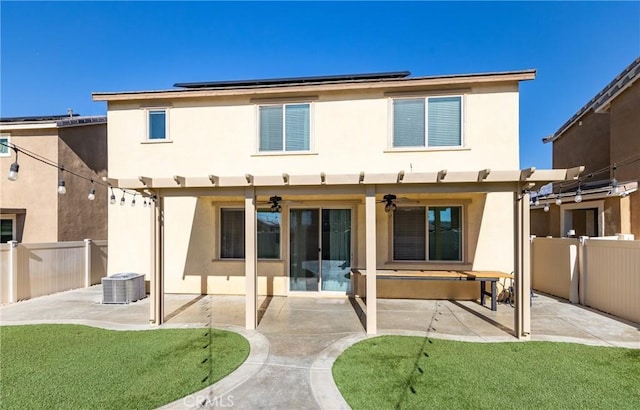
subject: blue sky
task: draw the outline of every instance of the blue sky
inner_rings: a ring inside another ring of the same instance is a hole
[[[551,147],[541,143],[541,138],[556,131],[562,124],[640,54],[640,2],[450,2],[446,3],[426,2],[234,2],[1,2],[0,116],[65,114],[68,107],[84,115],[105,114],[106,104],[91,102],[91,92],[170,88],[176,82],[305,76],[407,70],[418,76],[537,68],[537,80],[522,83],[520,98],[520,137],[521,167],[551,168]]]

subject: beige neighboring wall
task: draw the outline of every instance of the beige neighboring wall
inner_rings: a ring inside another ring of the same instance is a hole
[[[19,178],[15,181],[9,181],[5,176],[11,164],[15,161],[15,153],[12,152],[11,157],[0,157],[0,167],[2,174],[0,181],[0,208],[26,209],[25,215],[18,215],[17,222],[18,228],[16,232],[18,241],[34,243],[47,242],[56,242],[58,237],[58,224],[57,191],[58,177],[57,169],[42,163],[23,154],[19,154],[18,160],[19,166]],[[2,132],[10,135],[10,142],[49,159],[58,158],[57,129],[42,129],[40,130],[15,130]]]
[[[634,85],[626,90],[611,102],[609,111],[611,127],[611,163],[622,163],[635,155],[636,157],[640,156],[640,84],[634,82]],[[636,191],[629,198],[630,224],[628,232],[635,234],[635,238],[640,238],[640,193]],[[619,181],[640,181],[640,159],[632,162],[627,161],[622,165],[618,167],[616,176]]]
[[[89,238],[96,240],[107,239],[107,190],[106,186],[95,184],[70,175],[65,172],[59,172],[59,178],[65,178],[67,186],[67,193],[58,197],[58,241],[75,241]],[[59,128],[59,163],[79,174],[102,183],[102,177],[107,175],[107,137],[105,123],[78,127]],[[96,199],[92,202],[87,199],[89,190],[92,186],[95,190]]]

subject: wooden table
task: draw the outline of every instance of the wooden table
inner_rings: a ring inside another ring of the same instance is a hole
[[[403,280],[443,280],[466,281],[480,281],[480,303],[484,306],[485,300],[485,296],[491,296],[491,311],[497,311],[497,281],[505,278],[512,279],[513,275],[497,271],[481,271],[461,270],[457,271],[451,270],[406,270],[397,269],[393,270],[376,270],[376,278],[386,280],[390,279]],[[366,274],[366,269],[351,269],[355,273]],[[487,292],[485,289],[485,282],[491,282],[491,291]]]

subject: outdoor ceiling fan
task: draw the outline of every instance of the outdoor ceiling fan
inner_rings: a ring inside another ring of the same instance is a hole
[[[380,202],[385,204],[385,212],[389,213],[397,211],[397,202],[409,202],[418,203],[418,201],[412,200],[408,198],[403,197],[399,198],[394,194],[385,194]]]
[[[393,194],[387,194],[383,196],[383,200],[381,202],[385,203],[385,212],[389,213],[390,212],[394,212],[397,208],[397,206],[395,202],[397,200],[397,196]]]

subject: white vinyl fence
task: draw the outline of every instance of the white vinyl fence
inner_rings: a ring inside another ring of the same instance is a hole
[[[11,303],[22,300],[77,288],[87,287],[100,282],[102,277],[106,276],[107,250],[107,241],[93,241],[88,239],[83,241],[33,244],[21,244],[14,241],[0,245],[0,303]]]
[[[570,300],[573,303],[579,303],[636,323],[640,323],[640,241],[624,240],[610,240],[594,238],[532,238],[532,287],[536,290]]]

